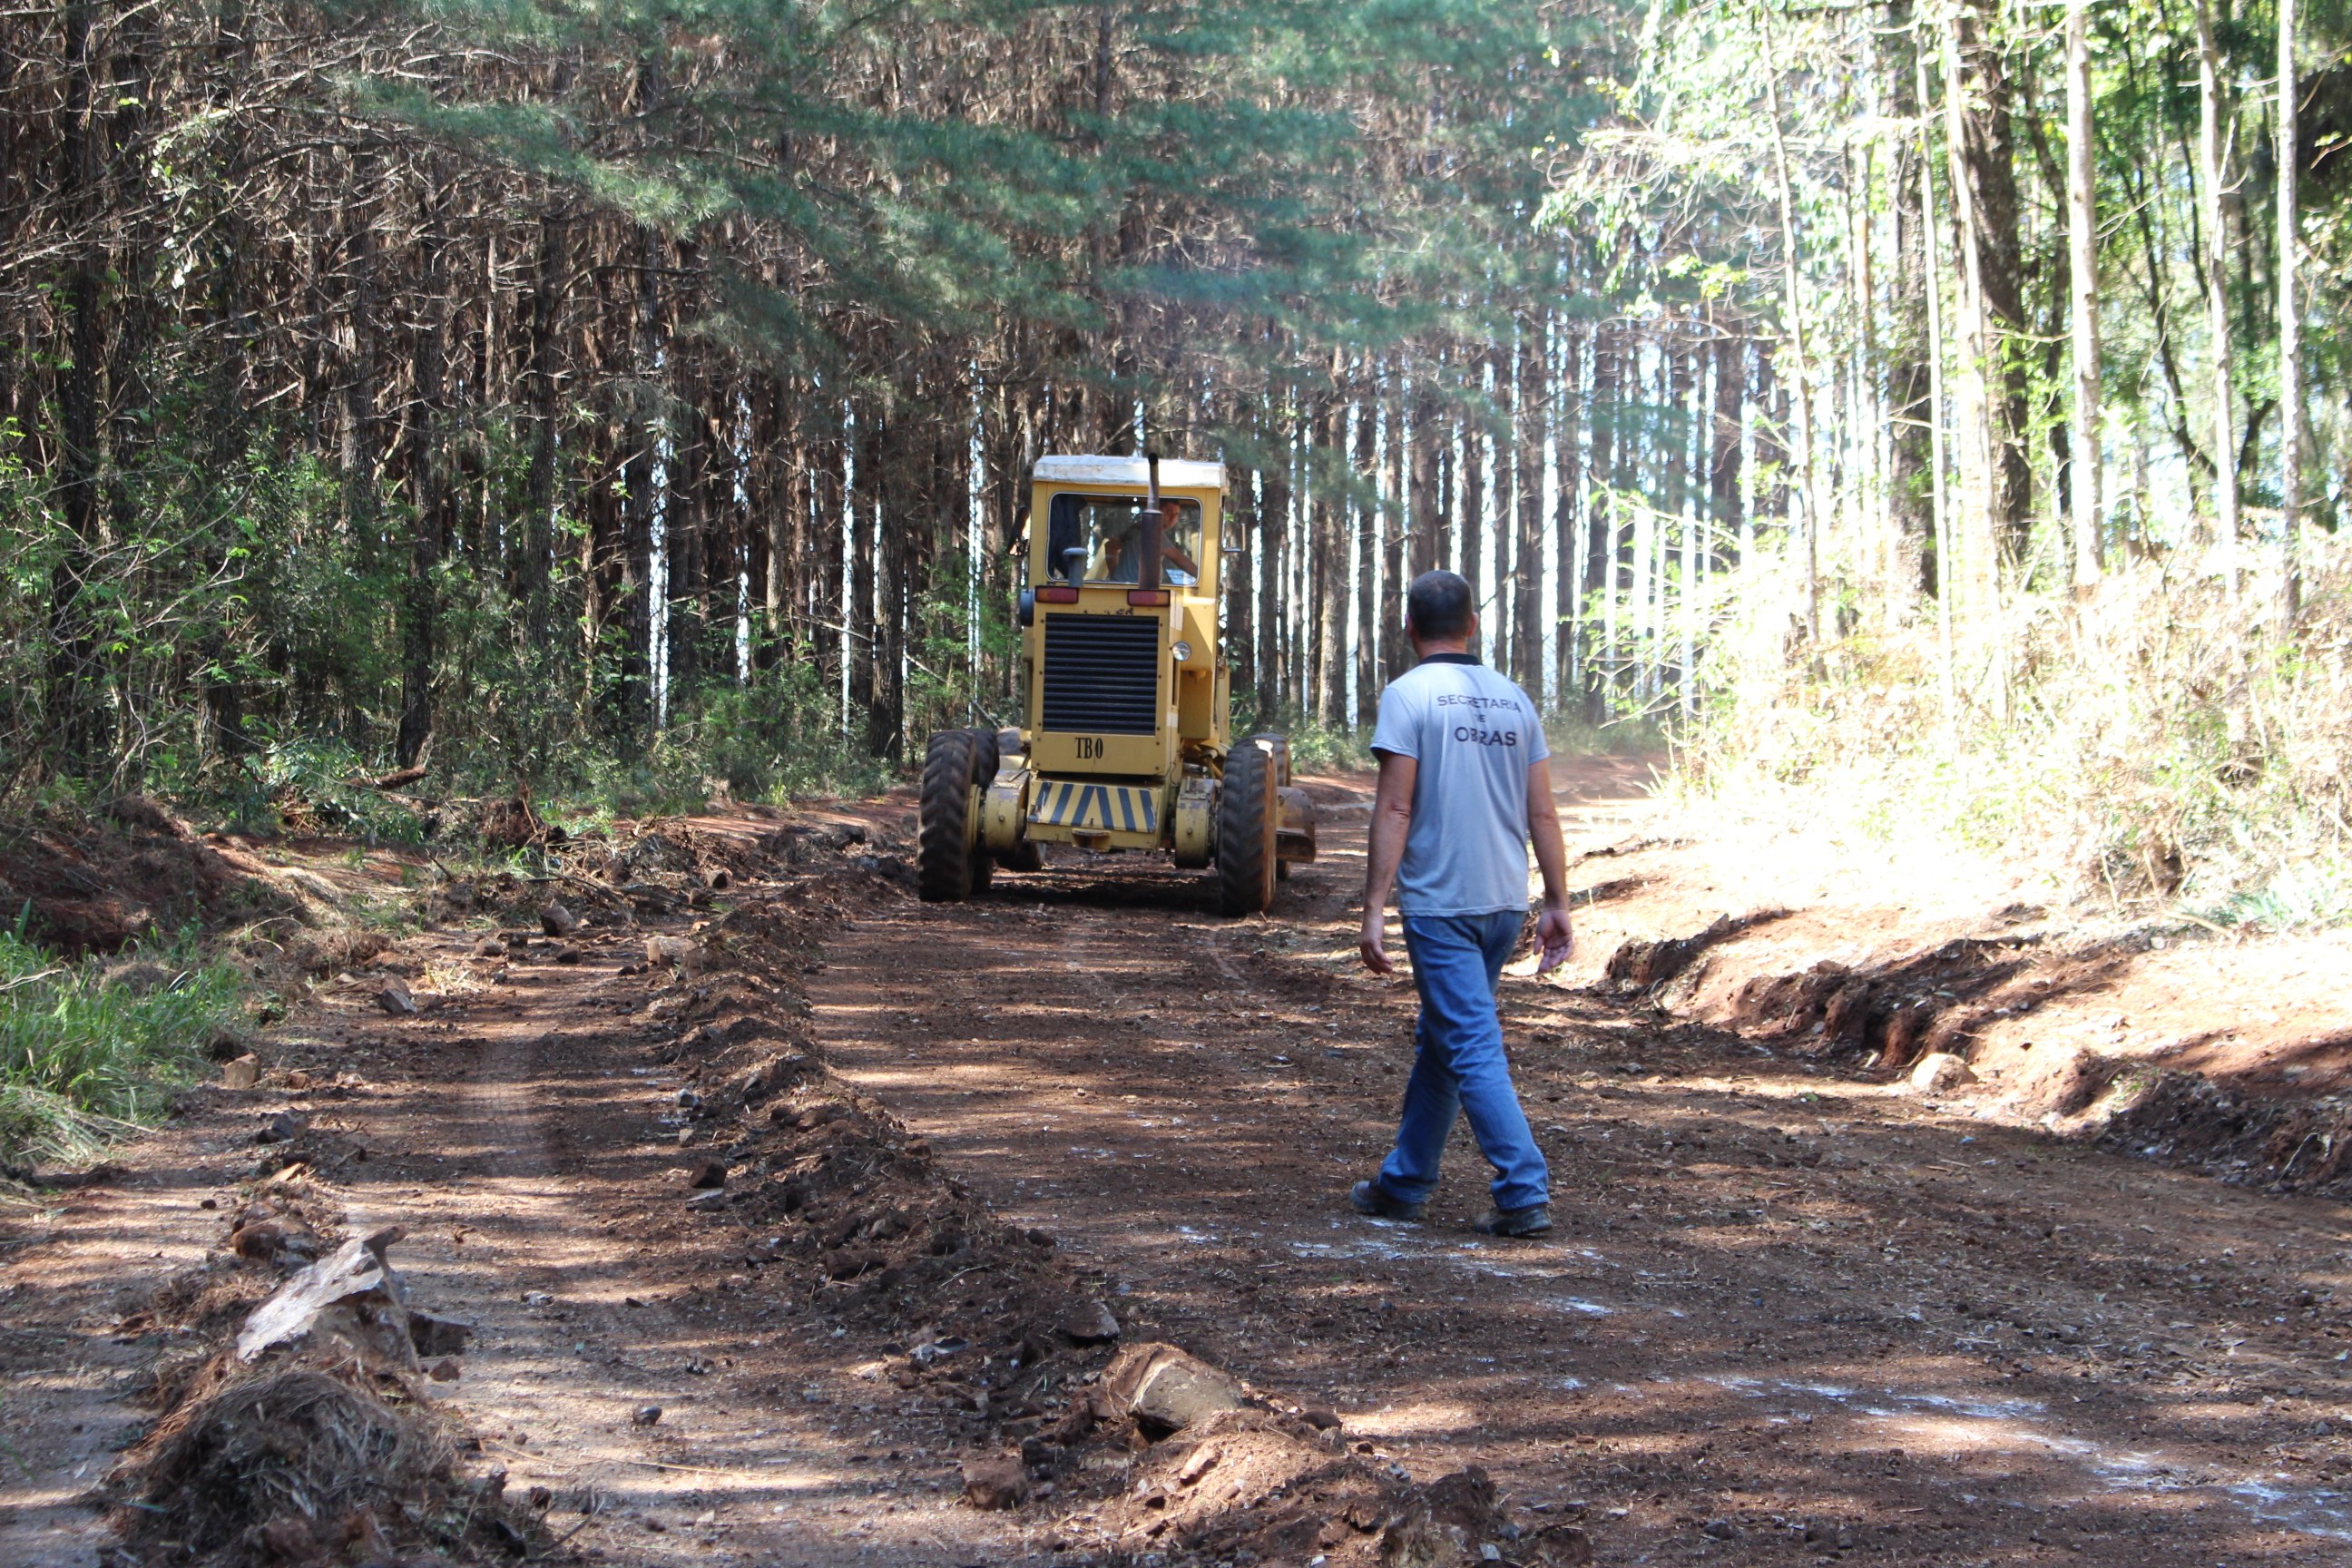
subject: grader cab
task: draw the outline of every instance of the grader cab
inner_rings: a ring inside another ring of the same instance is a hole
[[[1275,733],[1230,738],[1229,671],[1221,643],[1222,566],[1244,552],[1226,506],[1222,464],[1144,458],[1054,456],[1039,459],[1033,475],[1025,587],[1020,595],[1025,689],[1024,721],[1018,729],[945,731],[929,737],[921,786],[919,889],[928,901],[959,900],[987,886],[995,869],[1038,870],[1047,843],[1096,852],[1166,852],[1181,868],[1214,868],[1219,906],[1229,916],[1266,910],[1291,864],[1315,858],[1313,804],[1291,782],[1287,740]]]

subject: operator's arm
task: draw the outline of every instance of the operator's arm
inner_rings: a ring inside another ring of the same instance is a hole
[[[1387,974],[1393,971],[1384,947],[1385,909],[1406,843],[1412,817],[1418,759],[1383,751],[1379,752],[1380,771],[1368,836],[1367,877],[1360,952],[1366,966],[1375,973]]]
[[[1564,845],[1552,795],[1548,759],[1540,759],[1528,766],[1527,810],[1529,831],[1542,882],[1542,907],[1537,934],[1541,952],[1538,973],[1544,973],[1564,962],[1572,951],[1573,940],[1567,901]]]

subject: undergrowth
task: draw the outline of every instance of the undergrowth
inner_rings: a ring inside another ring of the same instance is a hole
[[[2081,600],[2062,592],[2013,595],[1995,616],[1956,629],[1948,705],[1940,633],[1931,616],[1860,632],[1811,653],[1788,639],[1787,582],[1761,568],[1725,600],[1710,659],[1716,691],[1684,739],[1674,790],[1684,804],[1775,826],[1824,828],[1864,844],[1942,844],[1995,861],[2057,899],[2173,914],[2200,925],[2283,930],[2352,923],[2352,548],[2322,535],[2308,541],[2303,608],[2291,628],[2280,624],[2274,585],[2255,582],[2238,591],[2187,552],[2116,570]]]
[[[1652,713],[1633,713],[1596,725],[1580,713],[1562,710],[1548,714],[1544,721],[1548,745],[1554,755],[1657,756],[1668,751],[1672,738],[1662,719]]]
[[[117,1131],[159,1115],[171,1091],[194,1080],[205,1060],[205,1047],[240,1008],[244,987],[235,969],[202,958],[188,940],[157,944],[125,957],[68,961],[28,942],[19,929],[0,931],[0,1161],[13,1166],[88,1156]]]

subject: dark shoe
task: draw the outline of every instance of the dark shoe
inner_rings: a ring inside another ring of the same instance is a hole
[[[1350,1205],[1358,1213],[1370,1216],[1411,1223],[1423,1221],[1425,1212],[1425,1204],[1407,1203],[1388,1194],[1376,1181],[1367,1180],[1355,1184],[1349,1194]]]
[[[1514,1210],[1491,1210],[1470,1226],[1476,1233],[1504,1237],[1527,1237],[1546,1234],[1553,1228],[1548,1205],[1539,1204]]]

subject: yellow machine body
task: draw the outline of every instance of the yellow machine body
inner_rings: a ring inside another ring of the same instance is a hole
[[[919,892],[929,901],[954,901],[987,888],[996,870],[1043,870],[1042,846],[1056,843],[1095,852],[1160,851],[1190,868],[1214,866],[1218,908],[1228,916],[1265,913],[1291,865],[1315,859],[1313,802],[1291,782],[1287,741],[1271,732],[1238,739],[1230,732],[1230,679],[1219,626],[1223,565],[1234,557],[1222,464],[1113,457],[1046,456],[1034,468],[1023,593],[1023,722],[1018,729],[939,731],[927,744],[919,811]]]
[[[1153,589],[1141,585],[1139,569],[1109,565],[1087,534],[1087,520],[1142,510],[1150,491],[1148,466],[1141,458],[1050,457],[1040,459],[1033,477],[1028,574],[1034,606],[1024,633],[1025,757],[1006,756],[991,791],[986,840],[992,849],[1009,847],[1013,824],[992,808],[999,799],[1022,801],[1024,837],[1100,850],[1177,849],[1188,864],[1206,864],[1206,847],[1178,841],[1180,795],[1188,774],[1205,781],[1213,775],[1228,744],[1229,670],[1221,647],[1219,608],[1226,518],[1223,465],[1176,460],[1160,462],[1158,496],[1177,504],[1185,521]]]

